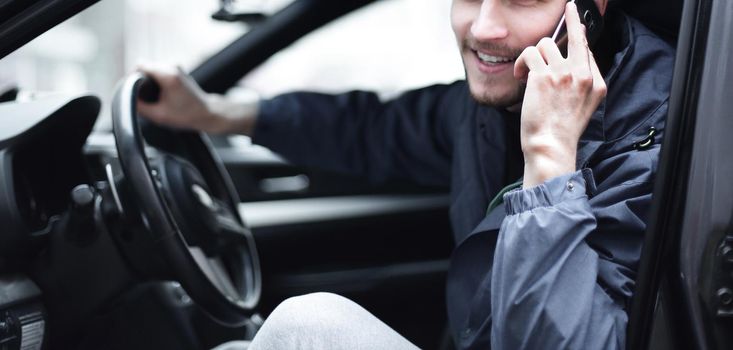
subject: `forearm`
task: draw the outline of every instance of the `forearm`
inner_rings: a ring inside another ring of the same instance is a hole
[[[440,103],[452,102],[450,94],[457,89],[450,86],[435,86],[406,93],[396,99],[384,102],[374,93],[357,91],[336,95],[303,92],[286,94],[262,102],[253,135],[253,141],[269,148],[296,164],[364,176],[375,182],[398,178],[411,180],[430,185],[447,185],[450,171],[451,141],[451,114]]]
[[[205,98],[208,111],[213,117],[209,119],[216,120],[212,128],[211,133],[224,134],[236,134],[252,136],[258,117],[260,100],[256,98],[252,98],[244,101],[235,101],[218,94],[208,94]]]
[[[509,193],[505,197],[508,215],[502,224],[496,248],[492,278],[492,347],[497,349],[552,348],[576,349],[593,348],[623,348],[626,317],[624,310],[598,284],[599,256],[584,240],[597,227],[586,193],[586,180],[580,171],[551,179],[535,187]]]

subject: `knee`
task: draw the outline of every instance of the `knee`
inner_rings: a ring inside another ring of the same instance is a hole
[[[305,309],[310,310],[316,308],[322,308],[337,305],[343,305],[349,303],[353,303],[348,299],[336,294],[325,292],[318,292],[292,297],[285,300],[275,309],[292,310],[299,311]]]
[[[337,330],[343,323],[343,319],[348,311],[342,306],[352,302],[345,298],[331,293],[313,293],[287,299],[279,304],[269,315],[253,340],[251,349],[262,349],[299,348],[298,344],[303,344]]]
[[[320,318],[326,317],[333,320],[334,313],[339,313],[344,312],[354,303],[348,299],[332,293],[318,292],[289,298],[280,303],[273,311],[268,318],[280,321],[291,322],[298,322],[301,326],[309,320],[316,321]]]

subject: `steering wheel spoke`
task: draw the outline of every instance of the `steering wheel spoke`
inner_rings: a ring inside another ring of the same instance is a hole
[[[215,221],[217,226],[216,231],[226,240],[230,240],[236,242],[240,242],[247,239],[251,235],[251,231],[244,225],[240,221],[236,215],[239,215],[231,211],[228,207],[221,205],[215,214]]]
[[[240,292],[238,291],[229,275],[221,258],[207,256],[205,252],[199,247],[189,247],[188,249],[195,261],[204,273],[219,290],[221,292],[233,300],[239,299]]]

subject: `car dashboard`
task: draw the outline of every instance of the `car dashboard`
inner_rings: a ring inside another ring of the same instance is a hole
[[[60,96],[29,102],[9,102],[0,104],[0,171],[2,175],[0,192],[0,349],[41,349],[46,338],[47,315],[42,288],[37,284],[39,272],[46,270],[41,261],[50,261],[41,257],[49,253],[45,248],[50,235],[68,210],[70,191],[77,185],[90,182],[91,178],[86,166],[82,149],[88,135],[91,131],[99,111],[100,103],[95,96]]]
[[[42,239],[43,235],[49,231],[60,215],[68,209],[70,191],[78,184],[87,183],[91,180],[85,164],[82,148],[95,122],[101,103],[94,97],[86,96],[77,98],[61,97],[34,102],[18,103],[7,103],[0,105],[3,130],[0,136],[0,166],[3,176],[3,182],[0,191],[0,224],[4,229],[0,239],[0,255],[14,260],[28,253],[35,240]],[[0,270],[14,267],[12,261],[5,261]]]

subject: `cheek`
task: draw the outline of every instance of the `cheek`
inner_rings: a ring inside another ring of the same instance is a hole
[[[458,41],[459,45],[461,45],[462,41],[466,38],[467,34],[473,20],[473,16],[475,15],[474,11],[470,8],[471,6],[461,1],[454,1],[451,10],[450,16],[451,22],[451,26],[455,36]]]
[[[551,7],[547,6],[533,11],[524,11],[522,16],[516,16],[511,23],[510,29],[517,41],[524,47],[536,45],[542,37],[550,37],[556,28],[564,11],[564,7],[565,1],[557,5],[553,3]]]

